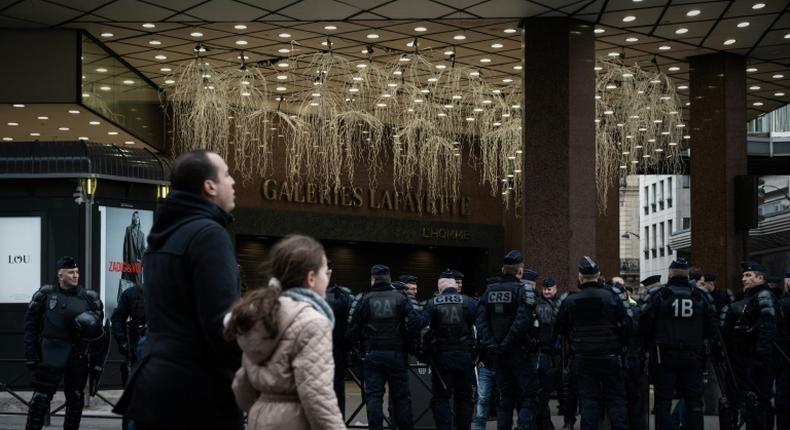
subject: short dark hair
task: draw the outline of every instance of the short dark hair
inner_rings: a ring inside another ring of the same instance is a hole
[[[218,174],[217,167],[208,156],[209,152],[205,150],[195,150],[181,154],[174,162],[171,172],[171,189],[199,195],[203,194],[202,193],[204,181],[210,179],[217,182]]]

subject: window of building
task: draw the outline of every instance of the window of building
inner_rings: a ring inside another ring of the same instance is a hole
[[[658,241],[659,255],[664,257],[665,253],[665,248],[664,244],[666,243],[665,229],[665,225],[663,221],[659,225],[659,243]]]
[[[688,175],[683,175],[682,178],[682,187],[686,189],[690,188],[690,176]]]
[[[652,243],[651,249],[650,247],[652,257],[656,258],[658,256],[657,243],[657,227],[654,223],[651,227],[651,245]]]
[[[682,220],[682,228],[683,230],[687,230],[691,228],[691,221],[690,217],[683,217]]]
[[[668,235],[672,235],[673,231],[673,219],[672,221],[671,219],[667,221],[667,231]]]
[[[645,185],[644,190],[644,207],[643,205],[645,215],[649,214],[649,187]]]
[[[657,186],[654,182],[651,186],[651,207],[653,214],[654,212],[655,214],[657,205],[656,206],[657,199],[657,195],[656,190]]]
[[[673,204],[673,200],[672,197],[673,193],[673,189],[672,184],[673,180],[670,176],[670,178],[667,178],[667,189],[665,195],[667,204],[667,208],[672,208]]]
[[[642,237],[644,238],[644,253],[645,259],[649,259],[650,257],[650,253],[649,249],[650,245],[649,236],[649,228],[650,227],[646,226],[644,228],[644,232]]]
[[[664,208],[664,187],[665,183],[662,179],[659,184],[658,191],[658,206],[659,206],[658,210],[663,210]]]

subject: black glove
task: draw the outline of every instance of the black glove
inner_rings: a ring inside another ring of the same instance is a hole
[[[118,350],[121,355],[125,357],[127,357],[129,353],[129,345],[125,343],[123,344],[119,344],[118,346]]]
[[[95,396],[98,391],[98,387],[100,379],[102,372],[102,367],[97,365],[93,367],[89,370],[89,396]]]

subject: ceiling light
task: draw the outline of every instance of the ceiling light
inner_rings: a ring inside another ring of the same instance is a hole
[[[601,34],[605,32],[605,29],[601,28],[596,28],[595,30],[594,28],[594,33],[597,34]]]
[[[746,72],[749,73],[757,72],[758,70],[758,68],[754,67],[750,67],[746,69]]]
[[[128,145],[132,145],[136,142],[132,141],[125,141],[124,144]]]
[[[39,132],[33,132],[29,133],[30,136],[37,137],[41,135]]]
[[[688,86],[686,85],[681,85],[676,88],[679,90],[684,90],[688,89]]]
[[[158,46],[162,44],[162,42],[158,40],[151,40],[147,43],[151,44],[149,45]]]
[[[282,48],[278,49],[279,54],[280,53],[282,53],[286,54],[290,52],[291,51],[287,48]]]
[[[782,74],[776,74],[771,77],[775,79],[780,79],[784,78],[784,75]]]
[[[749,26],[751,24],[747,21],[745,21],[737,24],[737,27],[740,28],[745,28]]]
[[[496,49],[503,48],[504,45],[501,43],[493,43],[490,47]]]
[[[172,70],[171,68],[167,67],[164,67],[160,68],[160,71],[163,72],[168,73],[166,72],[171,72]]]
[[[610,57],[618,57],[620,56],[620,52],[613,51],[606,54]]]
[[[749,87],[749,90],[754,90],[752,91],[760,90],[761,88],[760,86],[754,85]]]
[[[468,74],[471,76],[472,76],[476,77],[479,76],[479,72],[477,71],[472,71]]]
[[[736,41],[736,39],[728,39],[723,42],[724,45],[731,45],[735,43]]]
[[[505,83],[509,83],[513,82],[513,79],[507,78],[503,79],[502,78],[502,82]]]
[[[114,34],[110,32],[105,32],[100,34],[101,37],[108,38],[114,37]]]
[[[420,26],[419,27],[415,27],[414,30],[416,32],[426,32],[428,28]]]
[[[630,37],[626,39],[626,42],[637,42],[639,39],[635,37]]]
[[[328,31],[336,30],[337,28],[336,26],[332,25],[328,25],[323,28],[326,30],[330,30]]]
[[[26,106],[23,104],[13,104],[12,107],[17,108],[23,108]]]
[[[441,70],[446,68],[447,66],[443,64],[438,64],[434,67]]]
[[[774,96],[778,97],[782,97],[786,95],[785,94],[784,92],[778,92],[774,93]]]
[[[669,71],[673,72],[681,70],[680,69],[680,67],[676,66],[671,66],[673,67],[669,67],[668,70]]]
[[[757,10],[761,9],[765,7],[765,3],[758,3],[760,2],[756,3],[752,6],[752,9]]]
[[[103,86],[99,87],[100,90],[105,91],[110,91],[111,89],[111,87],[109,86]]]
[[[686,28],[685,28],[682,27],[675,30],[675,34],[684,34],[688,32],[689,30]]]
[[[197,38],[203,37],[203,33],[201,32],[196,32],[198,31],[190,33],[191,38],[192,37]]]
[[[20,125],[16,122],[8,122],[7,125],[10,126],[17,126]]]
[[[157,60],[166,60],[167,58],[166,56],[162,54],[159,54],[154,57]]]
[[[287,89],[287,87],[281,86],[277,87],[276,86],[276,91],[286,91]]]
[[[123,84],[129,85],[133,85],[135,82],[132,80],[128,79],[126,80],[122,80]]]
[[[278,37],[283,38],[290,38],[291,36],[291,34],[287,33],[282,33],[278,34]]]
[[[117,135],[120,133],[116,131],[108,131],[107,134],[113,136]]]
[[[240,30],[244,30],[247,29],[247,26],[243,24],[238,24],[234,26],[234,29]]]
[[[244,46],[248,44],[249,43],[245,40],[239,40],[235,41],[235,44],[240,46]]]
[[[372,33],[366,35],[366,38],[371,39],[378,39],[380,36],[378,34]]]
[[[97,121],[93,120],[95,121],[90,121],[89,124],[92,125],[99,125],[102,123],[99,121]]]
[[[514,68],[512,69],[517,70],[521,70],[524,68],[520,65],[516,65],[512,67]]]
[[[68,110],[68,113],[71,114],[79,114],[80,112],[79,110],[73,109],[72,110]]]
[[[457,34],[459,35],[454,35],[453,38],[455,40],[465,40],[466,38],[466,36],[462,34]]]
[[[629,15],[622,18],[623,23],[624,22],[632,22],[636,20],[636,17],[632,15]]]
[[[151,29],[156,27],[155,24],[151,23],[146,23],[142,24],[143,29],[144,28]]]
[[[784,35],[784,39],[790,39],[790,33],[788,33]]]
[[[95,71],[99,73],[104,73],[108,72],[108,69],[101,67],[100,68],[96,68]]]
[[[59,127],[58,130],[63,131],[69,131],[70,129],[71,128],[67,127],[63,126],[65,127]]]
[[[671,46],[667,45],[663,45],[658,48],[658,49],[663,51],[668,50],[672,49],[671,48]]]
[[[286,62],[281,62],[276,65],[281,68],[285,68],[289,67],[289,64]]]
[[[695,9],[691,10],[689,10],[686,14],[686,16],[690,17],[694,17],[700,15],[702,11]]]
[[[46,116],[38,116],[37,119],[40,120],[47,120],[50,118]]]
[[[753,106],[763,106],[763,103],[761,102],[755,102],[754,101]]]
[[[174,84],[175,82],[175,80],[169,79],[167,80],[165,80],[164,83],[170,85],[170,84]]]
[[[490,63],[491,61],[491,59],[489,58],[481,58],[479,61],[482,63]]]
[[[504,33],[511,34],[516,33],[517,31],[516,29],[512,28],[506,28],[505,30],[504,28]]]

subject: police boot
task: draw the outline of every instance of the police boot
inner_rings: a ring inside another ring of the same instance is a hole
[[[64,430],[78,430],[80,425],[81,418],[84,405],[84,393],[80,390],[71,390],[66,392],[66,410],[64,420]]]
[[[45,423],[46,417],[50,409],[51,396],[40,392],[34,392],[33,396],[30,403],[25,430],[38,430],[42,429]]]

